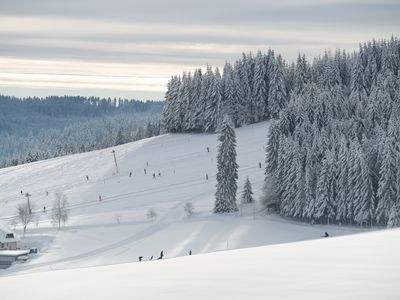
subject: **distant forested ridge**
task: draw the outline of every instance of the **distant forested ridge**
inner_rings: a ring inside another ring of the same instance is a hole
[[[282,215],[311,222],[328,223],[382,224],[391,227],[400,225],[400,44],[399,38],[393,37],[389,40],[374,40],[360,45],[359,50],[353,53],[337,50],[333,53],[326,51],[324,55],[310,60],[299,54],[296,62],[289,64],[271,50],[266,53],[246,54],[233,64],[226,62],[222,76],[218,69],[207,68],[204,73],[199,69],[194,72],[172,77],[169,83],[162,118],[162,127],[169,132],[193,131],[214,132],[218,127],[223,114],[229,114],[236,126],[274,118],[269,134],[266,157],[266,176],[267,190],[266,203],[275,202]]]
[[[163,102],[149,101],[145,102],[133,100],[117,99],[107,99],[65,96],[61,97],[33,98],[17,98],[0,95],[0,166],[2,167],[40,160],[68,154],[84,152],[113,146],[159,134],[160,130],[159,121],[160,113],[163,107]]]

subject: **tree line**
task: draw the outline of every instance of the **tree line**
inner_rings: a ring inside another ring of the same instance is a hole
[[[225,114],[229,115],[235,127],[258,122],[278,116],[281,109],[287,104],[291,86],[285,83],[293,82],[294,65],[288,66],[280,55],[276,56],[273,50],[269,50],[266,54],[259,52],[255,55],[245,54],[233,64],[226,62],[222,76],[218,68],[214,70],[208,65],[204,73],[201,69],[196,69],[193,74],[185,73],[181,76],[173,76],[168,83],[165,99],[165,104],[162,115],[162,128],[167,132],[215,132]]]
[[[344,223],[365,225],[382,224],[390,227],[400,225],[400,82],[399,78],[400,64],[400,43],[398,39],[393,38],[388,41],[374,41],[361,45],[359,51],[353,54],[342,67],[336,56],[332,57],[328,55],[309,64],[296,64],[297,81],[288,103],[270,129],[266,156],[267,164],[266,172],[268,187],[276,192],[275,197],[270,197],[269,201],[274,199],[279,201],[280,214],[311,222]]]
[[[168,84],[164,109],[162,115],[162,128],[168,132],[183,132],[187,131],[214,132],[222,127],[220,122],[225,114],[229,116],[235,127],[270,119],[274,119],[269,130],[266,155],[266,204],[275,204],[282,215],[313,223],[332,223],[370,225],[377,224],[391,226],[400,225],[400,40],[393,37],[388,40],[374,40],[361,44],[358,51],[349,54],[338,49],[334,53],[327,51],[323,55],[310,60],[304,55],[299,54],[296,62],[289,64],[271,50],[266,53],[245,54],[233,64],[226,62],[222,76],[218,70],[207,67],[204,75],[200,68],[194,72],[172,77]]]
[[[81,97],[70,97],[24,98],[24,99],[0,96],[0,167],[11,166],[64,155],[85,152],[113,146],[160,134],[159,116],[164,103],[151,101],[143,102],[134,100],[89,98]]]

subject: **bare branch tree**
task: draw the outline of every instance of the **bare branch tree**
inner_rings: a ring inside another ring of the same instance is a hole
[[[61,225],[62,222],[65,225],[69,217],[69,212],[67,208],[68,204],[66,195],[62,193],[58,192],[55,194],[56,198],[53,204],[52,213],[52,223],[57,226],[60,231]]]
[[[191,202],[187,202],[184,207],[184,210],[187,216],[190,217],[194,214],[194,207],[192,203]]]
[[[25,204],[21,204],[17,206],[18,218],[19,222],[23,225],[23,229],[24,233],[25,234],[28,224],[32,221],[32,217],[30,205],[29,206],[26,202]]]

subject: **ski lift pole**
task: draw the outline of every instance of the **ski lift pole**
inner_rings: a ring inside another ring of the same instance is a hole
[[[116,158],[115,154],[115,150],[112,150],[113,155],[116,169],[116,173],[118,174],[119,172]]]
[[[31,194],[27,193],[25,195],[27,199],[27,202],[29,214],[30,216],[32,213],[32,212],[30,204],[30,198]]]

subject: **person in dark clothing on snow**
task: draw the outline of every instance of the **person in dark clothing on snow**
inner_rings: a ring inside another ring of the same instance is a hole
[[[326,231],[324,234],[324,237],[329,237],[329,235]]]
[[[87,181],[89,181],[89,176],[87,174],[86,177]]]
[[[189,254],[190,255],[192,255],[192,251],[190,249]]]
[[[207,149],[207,152],[211,152],[209,151],[209,147],[205,148]]]
[[[147,172],[145,168],[144,169],[144,174],[147,174]]]
[[[206,180],[208,180],[208,174],[206,172]]]
[[[159,170],[158,174],[158,177],[161,177],[161,172]]]
[[[152,257],[151,255],[150,260],[153,260],[153,256]]]
[[[143,257],[144,256],[139,256],[139,261],[141,262]]]
[[[153,173],[153,179],[157,178],[156,177],[155,173]]]
[[[160,256],[158,259],[163,259],[163,251],[161,251]]]
[[[129,175],[130,178],[132,176],[132,172],[130,172]]]
[[[46,206],[43,207],[43,211],[45,214],[46,210]]]
[[[21,195],[23,195],[23,191],[22,190],[20,191]]]
[[[261,162],[259,162],[259,168],[261,168]]]

